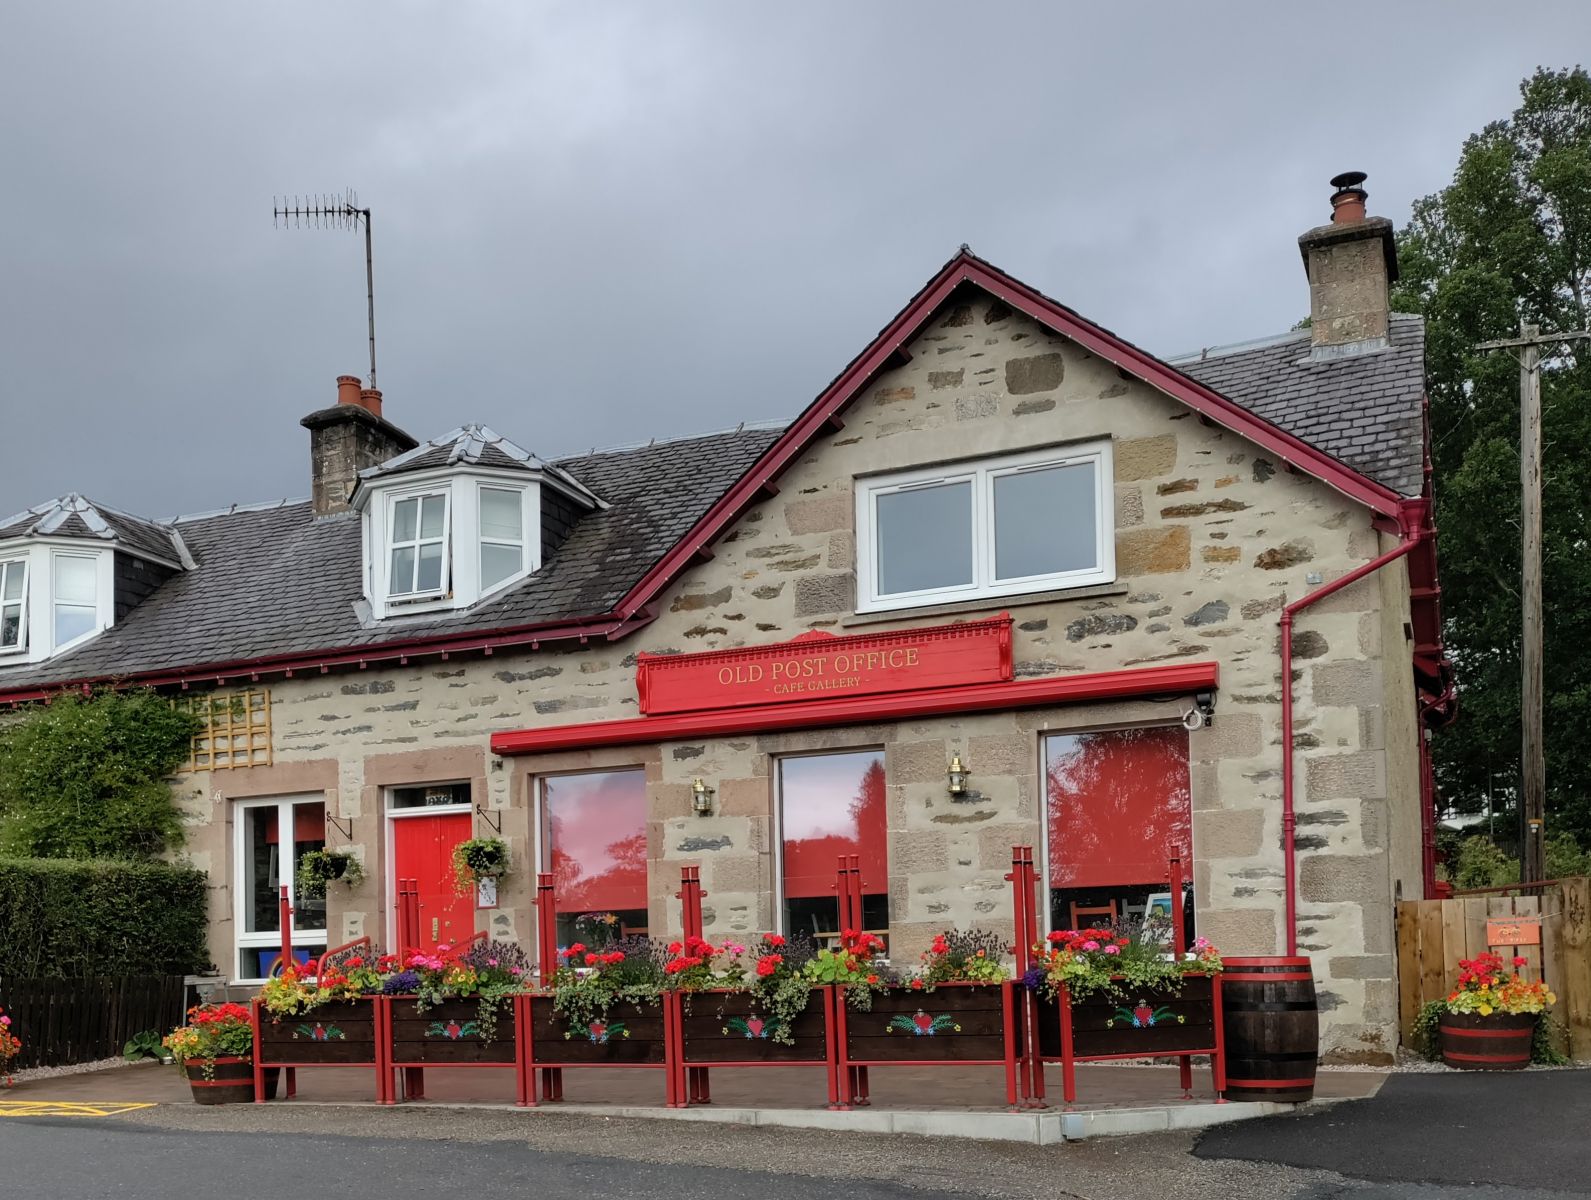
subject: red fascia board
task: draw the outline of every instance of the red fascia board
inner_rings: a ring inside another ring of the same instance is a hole
[[[499,732],[491,737],[491,748],[496,755],[512,755],[862,723],[909,718],[1215,690],[1220,680],[1218,663],[1196,662],[1127,669],[1117,671],[784,704],[775,704]]]
[[[515,627],[509,629],[375,643],[362,647],[266,657],[226,660],[168,671],[154,671],[72,679],[25,689],[0,690],[0,704],[16,704],[48,699],[65,691],[107,687],[145,686],[150,687],[208,684],[347,667],[363,668],[409,658],[474,653],[490,654],[496,650],[563,641],[614,641],[649,623],[656,616],[650,609],[644,609],[624,620],[607,617]]]
[[[650,599],[685,568],[694,556],[757,499],[758,494],[824,433],[831,418],[843,410],[961,284],[972,283],[1122,369],[1280,457],[1285,462],[1321,480],[1378,513],[1399,518],[1404,498],[1105,330],[964,250],[946,265],[847,368],[807,408],[749,470],[625,596],[615,610],[621,614]]]

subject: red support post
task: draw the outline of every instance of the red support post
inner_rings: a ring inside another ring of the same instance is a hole
[[[1014,991],[1016,984],[1008,980],[1001,985],[1002,997],[1002,1026],[1007,1106],[1012,1112],[1019,1109],[1018,1097],[1017,1042],[1015,1034]]]
[[[264,1104],[266,1100],[264,1080],[265,1076],[260,1054],[256,1052],[252,1056],[255,1103]],[[262,1046],[261,1015],[261,1002],[257,999],[251,1003],[252,1046],[257,1047]]]
[[[1075,1053],[1073,1045],[1071,999],[1069,989],[1063,985],[1059,989],[1059,1016],[1062,1052],[1063,1094],[1064,1102],[1068,1108],[1074,1103],[1076,1091],[1075,1078]]]
[[[1186,951],[1185,922],[1183,900],[1183,868],[1180,856],[1172,856],[1168,862],[1171,897],[1172,947],[1174,957],[1179,961]],[[1179,1077],[1184,1099],[1192,1099],[1192,1066],[1190,1057],[1184,1056],[1179,1059]]]
[[[1024,976],[1033,963],[1032,950],[1040,939],[1035,903],[1036,880],[1032,847],[1017,845],[1012,850],[1012,872],[1007,878],[1013,883],[1013,916],[1015,931],[1014,951],[1018,978]],[[1042,1057],[1039,1047],[1037,997],[1024,989],[1019,1001],[1018,1017],[1022,1022],[1024,1036],[1020,1063],[1023,1100],[1028,1107],[1046,1108]]]
[[[1215,1036],[1215,1050],[1212,1056],[1212,1067],[1213,1085],[1217,1095],[1217,1103],[1223,1104],[1228,1103],[1224,1094],[1227,1088],[1224,1054],[1224,1006],[1221,974],[1212,976],[1212,1007]]]
[[[829,1097],[828,1106],[831,1110],[841,1108],[839,1076],[839,1059],[835,1009],[835,989],[828,986],[821,986],[824,1000],[826,1066]]]
[[[397,933],[399,953],[419,950],[421,941],[418,893],[418,882],[416,878],[400,878],[398,882],[396,906],[397,912]]]
[[[540,983],[543,988],[550,989],[557,969],[557,927],[553,875],[548,872],[539,872],[537,876],[537,895],[533,902],[537,908],[537,948]],[[559,1068],[543,1068],[543,1098],[550,1102],[563,1101],[562,1073]]]
[[[294,966],[292,950],[292,927],[291,920],[294,911],[289,900],[287,884],[279,886],[279,929],[281,937],[281,948],[280,961],[282,970],[286,970]]]
[[[705,895],[700,886],[700,866],[681,866],[681,890],[675,894],[681,902],[681,923],[684,937],[703,937],[702,899]],[[686,1093],[689,1103],[711,1104],[708,1067],[689,1067],[686,1071]],[[683,1015],[681,1010],[679,1017],[679,1048],[683,1062]]]

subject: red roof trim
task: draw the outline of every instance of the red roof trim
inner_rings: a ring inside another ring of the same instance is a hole
[[[492,736],[491,749],[500,756],[859,723],[927,716],[1215,690],[1219,681],[1219,667],[1215,661],[1171,664],[1107,672],[814,701],[809,703],[764,705],[500,732]]]
[[[974,284],[1152,386],[1180,400],[1222,426],[1264,447],[1287,463],[1323,481],[1376,512],[1398,518],[1403,497],[1208,388],[965,250],[952,259],[786,430],[784,434],[655,566],[621,600],[615,610],[622,614],[654,597],[687,566],[692,556],[723,532],[825,429],[828,422],[847,406],[962,283]]]

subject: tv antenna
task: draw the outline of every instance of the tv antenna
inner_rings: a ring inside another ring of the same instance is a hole
[[[317,195],[305,197],[273,197],[273,225],[282,228],[315,228],[364,229],[369,351],[370,355],[369,388],[377,389],[373,284],[373,262],[371,232],[371,209],[359,207],[357,194],[349,188],[341,195]]]

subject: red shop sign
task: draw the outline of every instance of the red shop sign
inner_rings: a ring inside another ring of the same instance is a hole
[[[639,654],[636,672],[641,713],[652,715],[1009,681],[1013,674],[1010,614],[984,620],[879,633],[841,636],[814,630],[780,644],[679,655]]]

